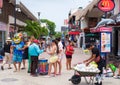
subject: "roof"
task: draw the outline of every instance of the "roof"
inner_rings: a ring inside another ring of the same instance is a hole
[[[100,1],[98,0],[93,0],[85,9],[84,8],[82,12],[79,16],[79,19],[86,16],[86,14],[92,10],[95,5]]]
[[[17,3],[17,7],[19,7],[22,12],[26,14],[29,18],[35,21],[37,21],[37,19],[27,8],[21,1],[18,5]],[[9,3],[12,3],[14,5],[15,4],[15,0],[10,0]]]
[[[78,20],[83,17],[85,17],[88,12],[92,10],[95,5],[100,1],[98,0],[93,0],[86,8],[81,10],[77,10],[73,15],[72,13],[72,16],[76,16],[76,20]]]

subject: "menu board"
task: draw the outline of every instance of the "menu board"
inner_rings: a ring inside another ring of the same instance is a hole
[[[107,32],[109,33],[105,32],[103,33],[101,33],[101,52],[107,52],[105,53],[111,52],[111,33]]]

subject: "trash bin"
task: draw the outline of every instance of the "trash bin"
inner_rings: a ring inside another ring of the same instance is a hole
[[[38,62],[38,73],[41,75],[47,75],[48,73],[48,60],[46,59],[40,59]]]

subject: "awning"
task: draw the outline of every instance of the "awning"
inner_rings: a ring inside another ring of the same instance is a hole
[[[112,27],[100,27],[96,29],[94,28],[90,28],[90,32],[94,33],[99,32],[112,32]]]
[[[70,31],[69,34],[72,35],[77,35],[81,33],[78,31]]]

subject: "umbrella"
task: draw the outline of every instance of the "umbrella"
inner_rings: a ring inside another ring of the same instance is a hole
[[[77,35],[81,33],[78,31],[70,31],[69,34],[72,35]]]
[[[101,26],[105,26],[107,24],[116,24],[115,21],[116,20],[110,19],[102,19],[97,25],[95,28],[96,29]]]

